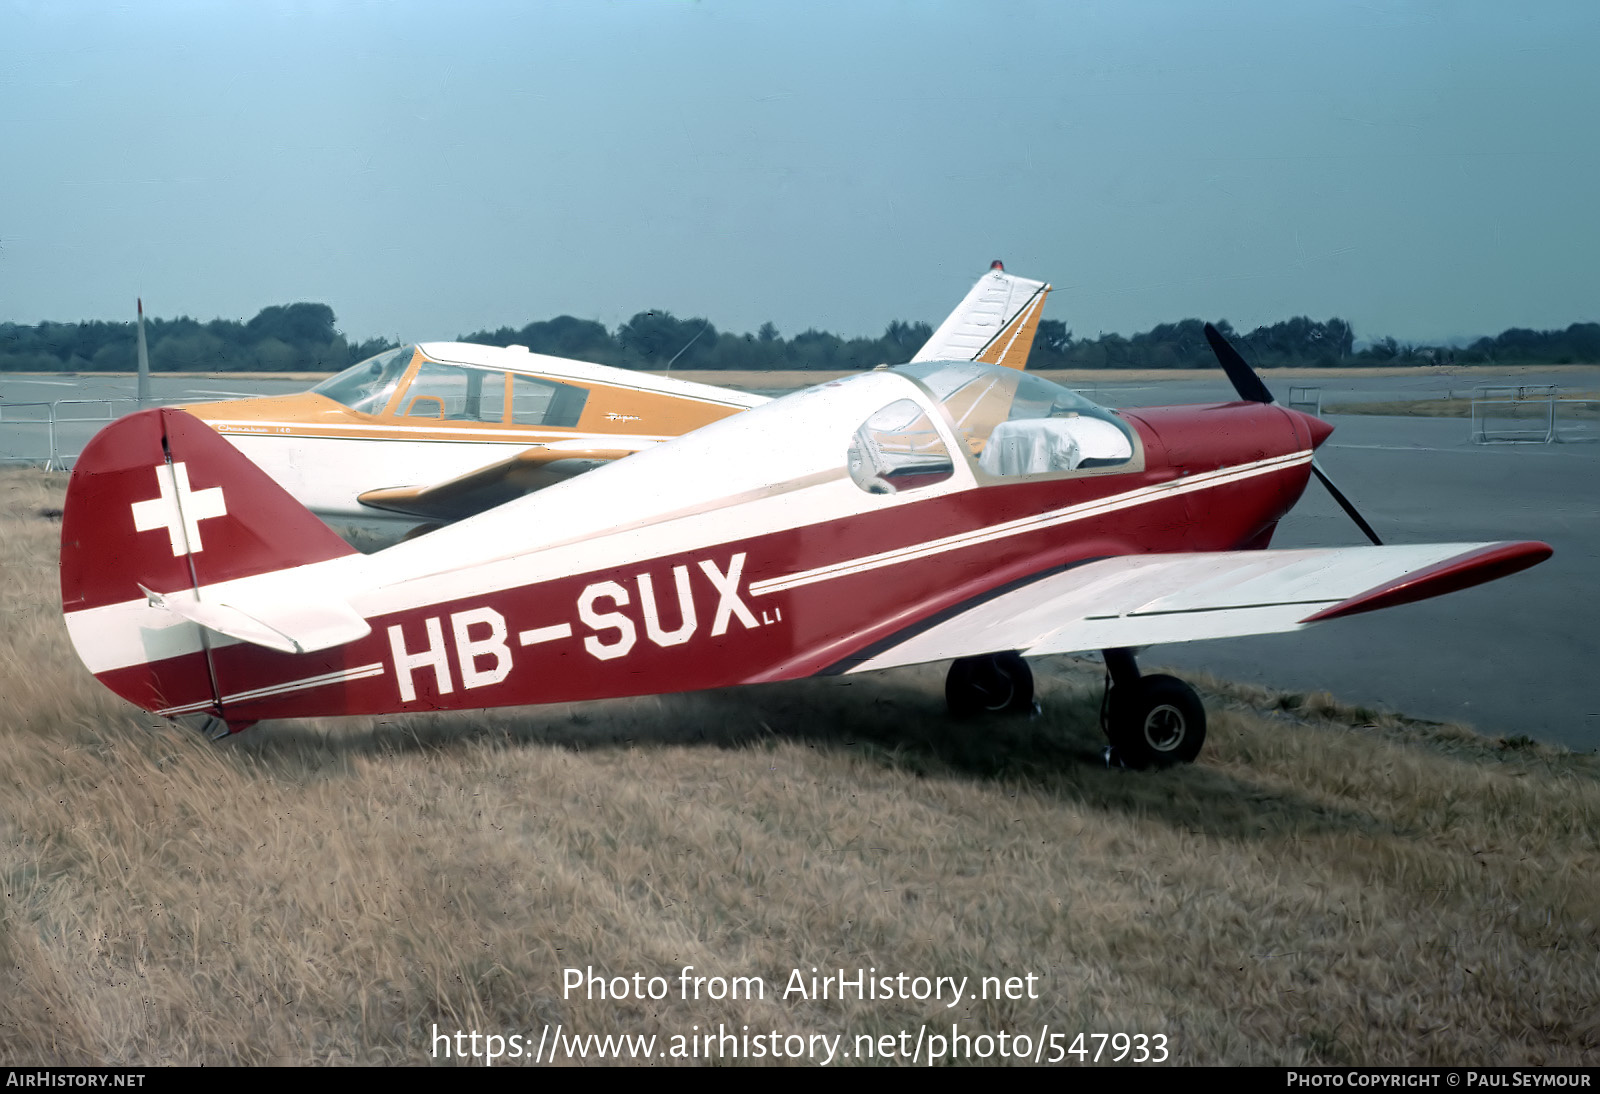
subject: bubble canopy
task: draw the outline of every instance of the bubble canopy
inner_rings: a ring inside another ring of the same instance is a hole
[[[1125,420],[1078,393],[1033,374],[978,362],[955,362],[924,362],[901,366],[894,370],[915,380],[947,413],[958,435],[986,474],[1002,477],[1126,464],[1136,452],[1134,432]]]

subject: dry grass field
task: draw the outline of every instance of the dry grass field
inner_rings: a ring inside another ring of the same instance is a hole
[[[215,745],[126,707],[79,667],[59,618],[55,546],[64,476],[0,473],[0,547],[4,552],[0,754],[0,1064],[436,1063],[434,1032],[526,1037],[622,1034],[655,1035],[654,1060],[710,1028],[760,1035],[837,1037],[835,1063],[862,1063],[866,1035],[906,1035],[925,1061],[936,1036],[1026,1035],[1048,1061],[1081,1034],[1158,1034],[1174,1064],[1593,1063],[1600,1052],[1600,768],[1597,758],[1341,706],[1326,696],[1278,696],[1206,680],[1212,736],[1199,765],[1150,775],[1106,769],[1100,760],[1095,669],[1070,659],[1039,665],[1042,717],[955,725],[942,714],[940,668],[745,690],[465,715],[269,724]],[[962,1002],[836,998],[837,971],[970,978]],[[563,992],[564,970],[592,968],[605,976],[662,976],[664,999],[619,1001]],[[762,977],[764,999],[683,999],[681,969],[696,977]],[[835,976],[833,999],[784,998],[793,971]],[[1032,977],[1032,997],[980,999],[981,977]]]

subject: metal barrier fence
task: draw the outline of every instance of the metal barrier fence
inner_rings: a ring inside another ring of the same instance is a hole
[[[1581,408],[1600,410],[1600,398],[1562,398],[1557,385],[1478,385],[1472,396],[1470,437],[1473,443],[1559,443],[1600,439],[1595,424]]]
[[[1564,443],[1600,441],[1600,398],[1559,398],[1556,402],[1556,440]],[[1582,412],[1580,408],[1588,409],[1588,414],[1581,417],[1574,416]]]
[[[30,466],[59,471],[70,470],[86,443],[100,427],[138,408],[138,400],[127,396],[97,399],[77,399],[29,403],[0,403],[0,464]],[[17,450],[16,440],[22,440],[21,451]]]
[[[1316,386],[1290,386],[1287,406],[1292,409],[1304,411],[1320,418],[1322,413],[1322,405],[1321,388]]]
[[[31,466],[41,466],[48,470],[52,468],[55,450],[54,404],[47,402],[0,404],[0,447],[0,464]],[[14,451],[13,436],[23,442],[21,451]],[[34,440],[34,444],[27,444],[25,440]]]
[[[1551,385],[1479,385],[1474,391],[1471,407],[1471,440],[1475,443],[1550,443],[1555,440],[1555,400],[1557,389]]]

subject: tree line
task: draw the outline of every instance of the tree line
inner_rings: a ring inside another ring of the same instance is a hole
[[[335,329],[334,309],[324,304],[298,303],[265,307],[249,322],[221,319],[201,322],[185,316],[177,319],[145,318],[146,338],[153,371],[337,371],[396,344],[381,338],[354,343]],[[137,368],[136,323],[99,321],[72,323],[44,322],[31,326],[0,322],[0,371],[132,371]]]
[[[461,335],[457,340],[492,345],[523,345],[535,352],[632,369],[851,370],[907,361],[933,333],[929,323],[894,320],[878,338],[847,338],[810,328],[786,339],[770,321],[753,334],[719,331],[707,318],[677,318],[665,310],[642,311],[613,330],[598,322],[567,316]],[[334,309],[318,302],[268,306],[250,320],[146,319],[146,332],[152,368],[161,371],[334,372],[398,344],[382,338],[354,341],[337,330]],[[1536,331],[1517,327],[1459,348],[1406,344],[1384,337],[1356,352],[1351,324],[1339,318],[1318,321],[1302,316],[1242,333],[1223,321],[1216,324],[1258,367],[1423,364],[1557,364],[1600,361],[1600,323],[1574,323],[1564,330]],[[1041,320],[1029,363],[1029,368],[1211,368],[1216,364],[1199,319],[1185,319],[1126,337],[1115,332],[1081,339],[1058,320]],[[91,322],[0,323],[0,371],[56,372],[133,371],[136,367],[135,323]]]

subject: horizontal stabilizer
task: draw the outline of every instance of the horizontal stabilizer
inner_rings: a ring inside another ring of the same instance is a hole
[[[633,448],[566,448],[555,445],[530,447],[511,457],[434,485],[384,488],[366,491],[357,500],[371,508],[401,513],[427,520],[454,522],[490,509],[523,495],[561,482],[614,460],[632,454]]]
[[[224,636],[287,653],[305,653],[331,648],[365,637],[372,630],[366,620],[347,604],[333,599],[294,603],[275,602],[198,602],[190,592],[159,594],[144,588],[149,606],[167,610]]]
[[[861,671],[1011,650],[1032,656],[1294,631],[1321,620],[1418,600],[1491,580],[1544,561],[1552,552],[1543,542],[1492,543],[1133,555],[1092,561],[1043,578],[967,608],[849,666],[848,671]]]

